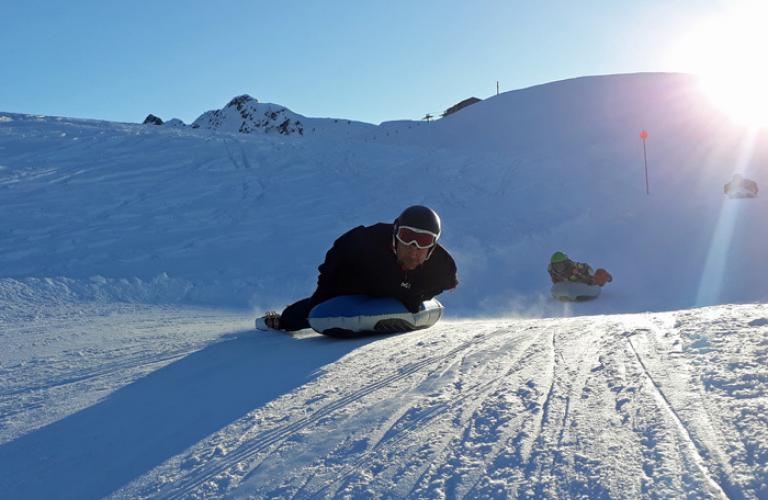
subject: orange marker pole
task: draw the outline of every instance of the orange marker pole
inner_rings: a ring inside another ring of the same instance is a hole
[[[648,137],[648,133],[644,130],[640,133],[640,137],[643,141],[644,161],[645,166],[646,186],[647,195],[649,195],[649,187],[648,174],[647,159],[645,141]]]

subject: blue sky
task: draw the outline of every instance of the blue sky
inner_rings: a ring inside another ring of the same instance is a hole
[[[553,81],[589,75],[658,71],[690,71],[683,62],[670,59],[672,48],[696,22],[742,0],[647,0],[640,2],[544,0],[540,2],[509,0],[428,0],[222,1],[180,0],[115,2],[99,0],[52,1],[32,0],[4,0],[0,20],[0,111],[135,122],[152,113],[166,120],[178,117],[188,124],[205,111],[222,108],[232,97],[246,93],[264,102],[274,102],[308,117],[338,117],[374,123],[398,119],[420,119],[428,113],[435,115],[469,96],[485,98],[495,94],[497,80],[502,92]]]

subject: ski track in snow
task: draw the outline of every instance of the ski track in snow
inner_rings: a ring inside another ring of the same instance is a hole
[[[4,311],[25,334],[10,337],[0,365],[0,409],[3,443],[0,460],[13,465],[0,473],[4,499],[44,498],[52,493],[44,484],[58,484],[72,493],[58,498],[163,499],[239,499],[410,498],[443,499],[673,498],[742,500],[765,498],[768,467],[765,384],[768,379],[768,305],[721,306],[687,311],[557,319],[448,321],[424,332],[343,342],[308,333],[289,335],[251,331],[252,317],[206,309],[64,302],[46,310],[34,304]],[[171,435],[158,452],[139,452],[147,446],[158,446],[151,434],[122,434],[133,425],[151,425],[155,411],[164,417],[155,431]],[[106,461],[93,447],[70,447],[73,439],[107,440],[126,454]],[[60,457],[36,472],[34,486],[21,471],[38,463],[41,454]],[[210,407],[220,414],[214,426],[196,419]],[[175,437],[177,424],[190,431]],[[274,365],[292,366],[273,375]],[[255,387],[275,385],[271,393]]]
[[[759,451],[765,456],[766,427],[738,425],[727,413],[721,416],[701,368],[727,378],[727,371],[706,363],[694,337],[709,331],[707,322],[684,312],[589,318],[446,323],[427,332],[351,343],[346,356],[319,371],[314,380],[246,415],[109,497],[113,499],[252,498],[299,499],[349,498],[502,499],[604,498],[609,499],[661,498],[730,499],[764,498],[767,470],[747,466],[755,460],[733,460]],[[274,352],[300,342],[315,343],[318,350],[335,344],[315,335],[289,336],[255,333],[246,340]],[[747,385],[763,400],[750,409],[764,420],[764,389],[757,383]],[[754,335],[747,327],[739,344]],[[765,306],[754,310],[766,314]]]

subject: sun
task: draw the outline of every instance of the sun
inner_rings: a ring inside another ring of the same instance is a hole
[[[701,20],[683,35],[677,47],[671,51],[672,67],[683,68],[683,72],[693,73],[700,77],[702,91],[711,98],[714,105],[726,112],[736,121],[744,125],[763,127],[768,127],[768,2],[762,0],[737,3],[718,15]]]

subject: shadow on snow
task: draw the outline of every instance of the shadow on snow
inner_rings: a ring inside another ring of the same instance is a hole
[[[342,342],[324,337],[311,337],[300,340],[314,345],[297,347],[295,338],[268,333],[263,334],[250,331],[223,336],[220,341],[160,369],[117,391],[101,402],[47,426],[29,433],[0,447],[0,489],[5,500],[65,499],[94,500],[104,497],[254,410],[315,378],[319,369],[375,338]]]

